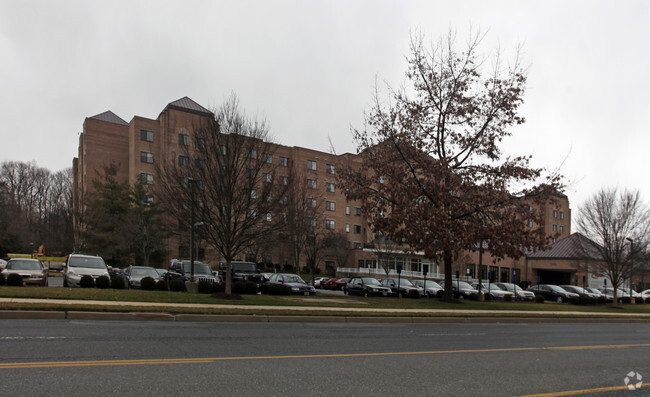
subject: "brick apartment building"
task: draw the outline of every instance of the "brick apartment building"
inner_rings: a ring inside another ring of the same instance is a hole
[[[155,187],[157,180],[155,162],[169,158],[179,151],[179,145],[186,145],[184,137],[191,135],[192,126],[197,124],[206,117],[214,117],[211,112],[189,98],[184,97],[167,105],[156,119],[135,116],[128,122],[109,111],[85,119],[79,140],[78,157],[73,160],[73,206],[76,214],[83,213],[83,204],[92,186],[92,180],[102,168],[112,162],[119,165],[118,178],[133,184],[138,178]],[[342,270],[377,267],[377,253],[370,249],[374,236],[361,211],[361,202],[348,201],[335,183],[336,164],[359,161],[355,154],[336,155],[325,152],[293,146],[276,145],[272,161],[282,164],[289,160],[305,169],[320,199],[324,201],[325,228],[343,232],[347,237],[350,253],[344,266],[331,260],[324,261],[321,268],[338,266]],[[478,250],[467,252],[456,259],[455,267],[461,274],[486,277],[489,270],[497,279],[510,280],[514,272],[519,280],[526,276],[526,258],[495,260],[489,253]],[[543,225],[530,224],[529,227],[541,227],[549,234],[557,234],[559,240],[570,235],[571,219],[568,198],[560,194],[554,203],[549,203],[542,209],[545,221]],[[416,274],[426,268],[431,275],[440,274],[440,267],[436,262],[415,254],[398,255],[392,267],[401,264],[404,270]],[[167,246],[171,258],[189,257],[189,242],[183,237],[175,236],[168,239]],[[263,259],[278,264],[291,263],[290,254],[277,248],[276,252],[266,253]],[[213,265],[220,260],[211,251],[200,247],[200,256]],[[534,279],[532,269],[529,278]]]

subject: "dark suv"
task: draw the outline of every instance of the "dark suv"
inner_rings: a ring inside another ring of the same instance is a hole
[[[209,265],[199,261],[194,260],[194,277],[195,281],[208,281],[212,283],[217,282],[217,278],[213,275]],[[191,260],[172,260],[169,271],[175,273],[182,275],[186,281],[191,279]]]
[[[231,261],[231,274],[233,282],[240,281],[252,281],[261,284],[263,280],[259,270],[258,269],[256,264],[252,262],[236,261]],[[226,270],[227,262],[220,262],[219,269],[219,274],[223,280],[226,280]]]

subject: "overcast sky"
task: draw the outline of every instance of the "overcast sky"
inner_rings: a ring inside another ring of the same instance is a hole
[[[519,42],[524,45],[524,63],[530,65],[527,91],[521,113],[528,122],[512,130],[514,136],[503,145],[508,155],[533,154],[533,165],[553,169],[558,167],[571,183],[567,190],[574,216],[582,202],[602,187],[640,189],[646,201],[650,201],[648,114],[650,110],[650,1],[431,1],[351,1],[120,1],[56,1],[0,0],[0,161],[33,161],[55,172],[72,165],[84,119],[110,110],[128,122],[136,115],[155,119],[168,103],[187,96],[209,109],[218,106],[234,91],[248,114],[268,119],[272,134],[279,143],[329,151],[329,138],[339,153],[356,151],[349,128],[363,125],[363,111],[369,108],[375,80],[398,87],[404,83],[410,30],[417,29],[436,39],[452,28],[464,36],[471,26],[489,31],[482,48],[487,54],[499,45],[506,55],[512,54]]]

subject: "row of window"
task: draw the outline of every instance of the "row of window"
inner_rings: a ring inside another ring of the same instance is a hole
[[[307,163],[307,168],[308,170],[317,171],[317,162],[313,160],[308,160]],[[326,173],[329,174],[335,174],[335,165],[331,164],[326,164]]]
[[[559,219],[564,219],[564,213],[565,212],[561,211],[554,210],[553,213],[553,218],[558,218],[558,214],[559,215]]]

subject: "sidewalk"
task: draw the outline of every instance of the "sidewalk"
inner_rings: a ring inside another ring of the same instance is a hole
[[[650,313],[609,313],[569,311],[473,310],[425,309],[354,308],[303,306],[274,306],[250,305],[160,303],[156,302],[127,302],[84,300],[29,299],[15,298],[0,298],[0,303],[30,303],[44,305],[70,306],[69,310],[53,311],[0,310],[0,319],[13,318],[103,319],[108,320],[151,320],[174,321],[214,321],[267,322],[284,321],[313,322],[474,322],[518,322],[599,321],[650,322]],[[75,306],[82,306],[86,309],[93,306],[102,307],[173,308],[230,310],[233,314],[173,314],[161,312],[98,312],[74,310]],[[286,312],[295,312],[295,315],[286,315]]]

